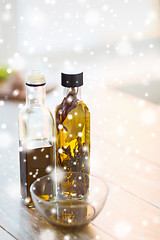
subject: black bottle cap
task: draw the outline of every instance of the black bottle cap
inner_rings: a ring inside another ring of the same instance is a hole
[[[79,87],[83,85],[83,72],[76,74],[71,74],[61,73],[61,85],[65,87]]]

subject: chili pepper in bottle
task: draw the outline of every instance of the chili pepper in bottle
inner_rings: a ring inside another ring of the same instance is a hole
[[[56,126],[55,132],[56,136],[56,163],[57,167],[63,168],[64,171],[71,172],[80,172],[90,174],[90,113],[88,108],[81,98],[81,87],[83,84],[83,72],[76,74],[69,74],[61,73],[61,85],[66,88],[64,90],[65,95],[63,101],[57,107],[55,112]],[[71,189],[74,184],[78,185],[78,192],[82,195],[86,194],[89,186],[89,181],[88,176],[84,174],[84,176],[82,180],[85,184],[85,188],[81,186],[81,183],[76,181],[76,183],[71,173],[68,180],[64,182],[63,190],[70,196],[75,195]]]

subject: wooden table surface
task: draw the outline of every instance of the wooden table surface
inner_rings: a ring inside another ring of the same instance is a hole
[[[17,102],[0,101],[0,183],[0,226],[0,240],[6,239],[35,240],[50,240],[61,239],[65,240],[76,239],[92,239],[111,240],[115,239],[140,240],[160,240],[160,110],[159,106],[120,92],[115,90],[104,87],[91,86],[88,92],[87,99],[90,108],[92,121],[91,128],[92,132],[91,145],[91,172],[108,182],[110,190],[106,204],[102,211],[94,221],[85,228],[74,231],[59,229],[49,224],[39,215],[35,209],[29,209],[21,204],[19,189],[19,172],[18,149],[18,130],[17,123],[19,110],[23,105]],[[50,107],[54,109],[59,100],[57,91],[49,95],[47,100]]]

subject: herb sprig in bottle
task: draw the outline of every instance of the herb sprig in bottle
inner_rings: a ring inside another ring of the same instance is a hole
[[[61,73],[61,84],[65,89],[65,96],[61,104],[57,106],[55,114],[56,124],[56,131],[55,129],[56,137],[56,159],[57,167],[63,168],[64,171],[71,172],[81,172],[89,174],[90,172],[90,113],[88,108],[84,102],[81,99],[80,92],[81,94],[81,87],[83,84],[83,73],[73,74],[69,74]],[[74,193],[69,191],[74,184],[79,184],[79,195],[83,195],[87,193],[88,188],[89,184],[87,175],[82,179],[86,184],[75,183],[74,179],[71,173],[68,181],[65,182],[63,188],[65,189],[65,193],[72,197],[73,197]],[[83,184],[83,189],[81,188]]]

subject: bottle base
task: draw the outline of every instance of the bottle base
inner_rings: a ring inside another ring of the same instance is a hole
[[[22,198],[21,200],[23,205],[27,206],[29,208],[34,208],[35,207],[33,201],[32,203],[32,199],[29,197],[28,197],[24,199]]]

